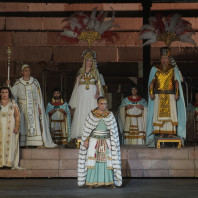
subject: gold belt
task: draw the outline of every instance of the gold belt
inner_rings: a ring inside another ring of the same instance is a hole
[[[51,122],[65,122],[65,120],[51,120]]]
[[[3,112],[0,114],[2,117],[6,117],[8,114],[9,113]]]
[[[92,85],[96,85],[96,82],[90,82],[87,84]],[[82,82],[80,81],[79,85],[83,85],[87,83],[86,82]]]
[[[18,98],[18,100],[25,100],[27,99]]]
[[[26,104],[26,99],[22,99],[18,98],[17,100],[18,104]]]
[[[26,102],[27,104],[26,99],[24,99],[18,98],[17,101],[19,104],[26,104]],[[34,103],[38,103],[36,102],[38,101],[34,100],[33,99]]]
[[[138,115],[132,115],[126,114],[127,117],[142,117],[142,114]]]
[[[155,90],[154,93],[157,94],[175,94],[175,90]]]

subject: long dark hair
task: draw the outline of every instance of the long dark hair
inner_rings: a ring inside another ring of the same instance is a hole
[[[0,89],[0,94],[2,90],[8,90],[8,94],[9,92],[8,96],[12,101],[13,98],[10,88],[6,86],[2,86]],[[0,101],[1,99],[1,94],[0,96]]]

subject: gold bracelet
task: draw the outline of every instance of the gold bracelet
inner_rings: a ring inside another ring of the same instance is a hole
[[[153,95],[153,87],[150,87],[149,90],[150,95]]]
[[[179,93],[179,88],[176,88],[176,94],[178,97]]]
[[[89,141],[90,137],[89,137],[84,141]]]

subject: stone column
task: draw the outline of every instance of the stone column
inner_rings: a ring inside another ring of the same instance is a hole
[[[150,63],[151,62],[150,45],[148,46],[143,47],[143,88],[144,98],[147,98],[148,96],[148,80],[151,66]],[[150,16],[152,3],[151,4],[151,0],[147,0],[142,2],[143,12],[143,25],[149,23],[149,20],[148,20]],[[145,42],[145,41],[146,40],[142,41]]]

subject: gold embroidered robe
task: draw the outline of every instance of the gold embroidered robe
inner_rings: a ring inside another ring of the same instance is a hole
[[[154,92],[155,96],[154,103],[154,110],[153,123],[154,129],[153,133],[174,134],[176,134],[176,127],[178,124],[177,117],[177,113],[175,95],[175,78],[174,69],[175,68],[170,65],[169,65],[164,69],[163,70],[161,66],[157,67],[157,71],[153,80],[154,86]]]

